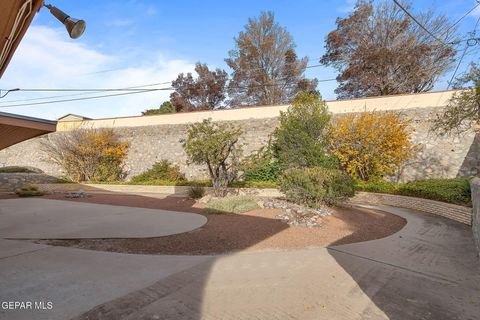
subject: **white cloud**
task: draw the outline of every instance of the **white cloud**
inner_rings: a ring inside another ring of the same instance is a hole
[[[470,15],[474,17],[480,17],[480,6],[478,6]]]
[[[181,72],[191,72],[194,68],[194,64],[183,60],[169,58],[160,53],[143,53],[139,50],[126,57],[124,52],[117,55],[108,55],[99,51],[99,46],[91,47],[82,44],[81,39],[75,41],[68,39],[64,29],[54,29],[43,26],[31,26],[25,37],[17,50],[9,66],[0,83],[0,88],[6,89],[11,88],[122,88],[154,83],[168,82],[174,79]],[[137,115],[146,108],[157,106],[169,97],[170,91],[158,91],[150,93],[136,94],[109,98],[88,100],[53,104],[47,104],[9,108],[0,108],[0,111],[16,113],[53,119],[67,113],[74,113],[92,117],[104,117]],[[84,96],[74,92],[60,93],[56,92],[38,93],[13,92],[0,101],[0,107],[10,104],[40,102],[45,100],[37,100],[22,102],[7,102],[14,100],[29,99],[48,96],[75,95],[57,99],[79,98]],[[112,93],[96,93],[90,95],[113,94]]]

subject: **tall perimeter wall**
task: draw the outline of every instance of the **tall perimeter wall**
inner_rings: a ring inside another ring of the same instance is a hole
[[[288,105],[276,106],[252,107],[236,109],[160,115],[102,119],[83,121],[64,121],[58,123],[57,132],[49,135],[59,135],[75,128],[98,128],[105,127],[114,128],[122,138],[130,142],[130,150],[124,166],[129,178],[148,169],[157,161],[166,159],[179,166],[189,179],[206,178],[206,172],[202,167],[188,165],[186,156],[180,142],[185,136],[188,125],[209,118],[214,121],[227,122],[242,128],[244,132],[241,140],[245,156],[267,144],[271,134],[279,122],[278,117],[281,111],[287,110]],[[430,132],[431,122],[442,109],[454,91],[447,91],[408,95],[402,95],[374,98],[334,101],[327,101],[328,108],[335,116],[345,113],[373,110],[381,111],[394,110],[399,111],[403,116],[412,120],[412,141],[420,147],[415,157],[401,169],[396,178],[400,181],[407,181],[426,178],[449,177],[475,175],[479,174],[480,162],[479,152],[480,141],[472,130],[461,136],[442,137]],[[40,140],[48,139],[48,135],[23,142],[0,151],[0,166],[21,165],[36,167],[53,176],[63,176],[61,169],[48,161],[48,157],[41,151]]]

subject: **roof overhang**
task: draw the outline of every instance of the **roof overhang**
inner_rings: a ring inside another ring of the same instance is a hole
[[[56,121],[52,121],[13,114],[0,112],[0,150],[12,145],[31,138],[56,131]]]
[[[35,15],[40,9],[44,2],[44,0],[1,0],[0,3],[0,78],[1,78],[6,69],[9,62],[31,23]]]

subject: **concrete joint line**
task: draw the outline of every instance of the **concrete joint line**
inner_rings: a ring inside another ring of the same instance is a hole
[[[33,250],[27,251],[12,255],[4,257],[0,257],[0,260],[2,260],[19,256],[23,255],[37,252],[43,250],[52,248],[50,247],[44,247],[46,248],[41,248]]]
[[[452,280],[442,277],[436,276],[426,273],[414,270],[404,267],[381,261],[375,259],[362,256],[347,252],[331,247],[327,247],[328,250],[336,251],[336,252],[348,255],[362,259],[389,266],[394,268],[399,269],[416,274],[421,275],[428,278],[441,281],[452,285],[458,285],[457,281]]]

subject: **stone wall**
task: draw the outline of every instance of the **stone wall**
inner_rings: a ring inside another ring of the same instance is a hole
[[[479,254],[480,254],[480,178],[475,178],[470,183],[471,187],[472,199],[473,206],[472,217],[472,228],[473,234]]]
[[[355,196],[349,200],[351,203],[381,205],[386,205],[411,209],[425,212],[441,216],[468,225],[472,225],[472,209],[462,206],[432,200],[413,197],[387,194],[364,192],[356,192]]]
[[[39,184],[54,183],[59,182],[57,178],[40,173],[0,173],[0,192],[12,192],[29,184]]]
[[[414,159],[405,164],[393,179],[397,181],[408,181],[429,178],[451,178],[459,176],[479,175],[480,160],[479,155],[480,140],[472,130],[461,137],[453,136],[438,136],[430,132],[430,122],[442,108],[419,108],[401,110],[403,116],[412,120],[412,140],[418,146],[419,150]],[[130,143],[130,149],[125,165],[128,179],[150,168],[157,160],[166,159],[179,166],[189,179],[199,179],[204,178],[208,175],[203,167],[187,165],[187,158],[180,141],[185,137],[188,124],[164,124],[159,125],[120,127],[114,127],[121,137]],[[59,176],[63,175],[62,169],[48,161],[47,155],[41,151],[41,141],[49,137],[44,136],[23,142],[0,151],[0,166],[8,166],[12,165],[37,167],[49,175]],[[242,128],[244,132],[240,142],[246,155],[259,149],[267,143],[271,134],[279,122],[278,117],[262,118],[256,118],[225,122]],[[57,132],[49,135],[67,134],[64,132]]]

